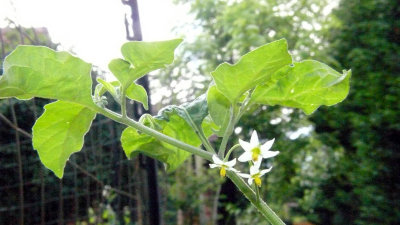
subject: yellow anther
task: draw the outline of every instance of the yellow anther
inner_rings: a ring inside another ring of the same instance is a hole
[[[258,158],[259,154],[253,152],[252,155],[252,160],[254,161],[258,161]]]
[[[255,183],[258,187],[261,187],[261,180],[257,175],[254,179]]]
[[[220,175],[221,177],[225,177],[226,175],[226,171],[225,167],[221,167],[220,171]]]
[[[254,148],[253,148],[251,152],[252,152],[252,159],[254,162],[259,160],[258,159],[258,158],[261,152],[260,148],[258,147]]]

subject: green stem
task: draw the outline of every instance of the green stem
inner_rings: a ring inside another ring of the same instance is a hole
[[[260,201],[260,195],[259,186],[258,188],[257,184],[255,184],[256,193],[257,201]]]
[[[126,88],[122,88],[120,95],[121,99],[121,113],[123,118],[127,118],[126,101]]]
[[[234,150],[242,146],[239,145],[241,144],[237,144],[233,146],[228,152],[225,156],[225,161],[227,161],[228,160],[230,155],[233,151]]]
[[[202,142],[202,143],[206,149],[208,151],[214,154],[215,154],[215,151],[208,139],[206,137],[202,129],[199,130],[198,129],[196,133]]]
[[[285,225],[285,224],[275,213],[262,199],[258,199],[256,194],[246,182],[240,177],[235,173],[231,171],[227,171],[227,175],[245,196],[258,210],[272,225]]]
[[[233,131],[236,119],[235,118],[235,106],[231,106],[230,111],[230,117],[228,125],[226,129],[220,146],[218,152],[218,154],[220,158],[224,158],[224,156],[226,148],[229,138],[231,135]]]
[[[242,103],[240,108],[239,109],[238,115],[236,117],[235,124],[237,123],[242,116],[246,111],[251,104],[250,102],[251,96],[254,90],[253,88],[252,90],[250,90],[248,94]]]
[[[115,121],[126,125],[134,128],[159,140],[175,146],[183,150],[194,154],[211,161],[212,157],[211,153],[185,143],[170,137],[152,129],[141,124],[125,116],[125,118],[118,114],[107,109],[97,106],[93,109],[99,112],[105,116]],[[272,210],[265,202],[261,200],[257,200],[257,197],[253,190],[244,181],[244,180],[235,173],[231,171],[227,171],[227,175],[252,204],[256,207],[265,218],[273,225],[285,225],[282,221]]]
[[[214,154],[216,153],[210,142],[209,142],[202,129],[202,127],[197,125],[192,119],[192,118],[185,108],[182,107],[182,109],[185,113],[186,114],[188,119],[191,126],[195,131],[197,135],[201,141],[203,145],[206,149],[208,151]]]

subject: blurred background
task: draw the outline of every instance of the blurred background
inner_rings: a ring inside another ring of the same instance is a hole
[[[400,224],[400,118],[399,114],[400,86],[400,4],[395,0],[285,0],[126,0],[121,1],[69,0],[0,0],[0,62],[19,44],[44,45],[57,50],[68,50],[93,65],[92,77],[100,76],[106,79],[112,79],[107,68],[108,61],[120,55],[119,50],[122,43],[129,40],[151,41],[182,37],[186,41],[178,48],[173,65],[151,74],[139,82],[151,92],[152,115],[167,104],[179,104],[193,99],[206,91],[211,80],[210,72],[223,62],[234,63],[245,53],[259,46],[281,38],[286,38],[294,60],[314,59],[328,64],[337,70],[352,69],[351,91],[346,101],[332,107],[322,107],[309,117],[297,109],[264,106],[243,117],[235,131],[236,136],[230,141],[230,145],[237,143],[237,138],[248,139],[253,129],[257,130],[263,140],[277,138],[273,148],[281,152],[279,156],[267,162],[275,167],[263,180],[262,196],[287,224],[377,224],[391,225]],[[121,149],[119,138],[123,127],[101,116],[97,117],[90,132],[86,135],[84,149],[72,156],[66,167],[64,178],[60,180],[42,165],[31,143],[31,127],[49,100],[37,99],[24,102],[12,99],[0,101],[0,224],[136,224],[140,225],[173,224],[181,225],[194,224],[260,225],[267,223],[228,180],[218,179],[218,171],[208,170],[208,163],[196,157],[192,157],[174,173],[165,173],[163,165],[143,156],[128,161]],[[130,102],[130,112],[136,116],[145,112],[140,106]],[[116,103],[110,103],[109,108],[117,108]]]

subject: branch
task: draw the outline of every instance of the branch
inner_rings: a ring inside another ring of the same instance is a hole
[[[0,119],[1,119],[8,125],[18,132],[19,132],[25,136],[29,138],[32,138],[32,135],[24,130],[20,128],[13,123],[6,117],[1,113],[0,114]]]

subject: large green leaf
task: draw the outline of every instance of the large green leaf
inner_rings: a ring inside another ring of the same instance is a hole
[[[124,56],[125,60],[132,64],[135,71],[136,76],[139,76],[136,79],[154,70],[162,68],[166,65],[172,63],[174,59],[174,51],[179,44],[184,40],[181,39],[175,39],[164,41],[152,42],[134,41],[125,43],[121,48],[122,55]]]
[[[170,172],[179,167],[191,154],[185,151],[164,142],[161,142],[145,134],[140,133],[136,130],[132,128],[126,128],[122,134],[121,140],[124,151],[128,158],[132,158],[138,154],[142,153],[148,156],[163,162],[167,164],[167,170]],[[200,146],[201,142],[191,127],[186,122],[186,121],[176,114],[171,114],[168,121],[160,118],[153,118],[151,123],[158,123],[153,127],[158,127],[159,131],[169,136],[194,146]]]
[[[325,64],[311,60],[307,60],[298,63],[294,63],[294,66],[285,66],[270,77],[266,83],[257,87],[254,92],[251,99],[252,102],[271,105],[279,105],[298,108],[302,109],[306,114],[310,114],[316,110],[319,106],[324,105],[330,106],[338,103],[345,99],[349,91],[349,82],[351,75],[351,71],[345,71],[342,75]]]
[[[30,46],[19,46],[5,58],[3,66],[5,72],[0,78],[0,98],[16,97],[20,99],[29,99],[33,97],[40,97],[74,102],[91,107],[94,105],[91,94],[92,83],[90,73],[91,69],[91,65],[78,58],[73,56],[66,52],[58,52],[46,47]]]
[[[148,72],[165,67],[165,65],[172,63],[174,59],[174,51],[178,45],[182,42],[182,39],[174,39],[172,40],[155,42],[151,42],[135,41],[125,43],[121,48],[121,52],[125,59],[116,59],[112,60],[109,64],[109,68],[111,71],[121,83],[123,89],[131,85],[134,81],[147,74]]]
[[[71,154],[81,150],[82,146],[83,146],[84,136],[88,131],[92,122],[95,117],[96,113],[86,107],[75,103],[60,101],[56,101],[45,106],[45,111],[42,115],[36,122],[32,129],[33,133],[33,146],[38,152],[40,159],[44,165],[55,173],[60,179],[63,175],[65,165]]]
[[[292,59],[287,49],[287,43],[285,39],[280,39],[282,40],[275,41],[260,47],[244,55],[237,63],[233,65],[226,63],[220,65],[211,73],[218,89],[222,93],[233,103],[237,102],[244,93],[267,80],[274,72],[284,66],[292,63]]]

